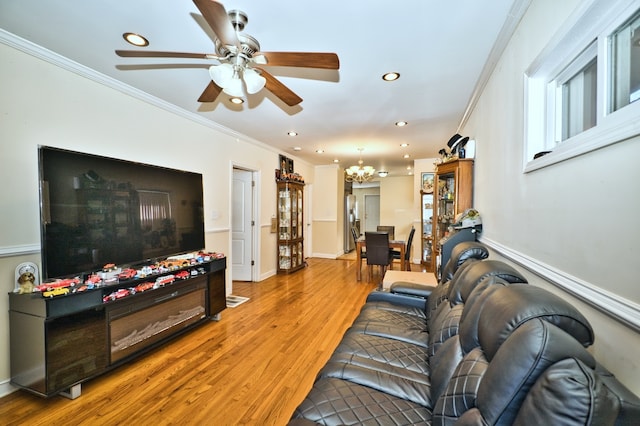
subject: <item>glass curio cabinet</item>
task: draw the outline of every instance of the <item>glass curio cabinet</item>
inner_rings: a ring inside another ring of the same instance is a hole
[[[277,181],[277,227],[278,273],[288,273],[296,271],[305,266],[303,246],[303,230],[304,226],[303,219],[303,191],[304,183],[287,181]]]
[[[434,204],[432,250],[432,270],[437,272],[442,265],[439,265],[440,241],[449,235],[457,215],[472,207],[473,179],[473,159],[457,159],[437,165],[434,189]]]

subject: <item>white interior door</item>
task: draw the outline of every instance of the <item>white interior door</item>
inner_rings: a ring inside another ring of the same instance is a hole
[[[364,196],[365,210],[364,212],[365,216],[365,223],[364,230],[361,230],[362,234],[367,231],[371,232],[375,232],[377,229],[377,227],[380,223],[380,197],[381,196],[377,195],[368,194]]]
[[[250,171],[233,168],[232,201],[232,216],[231,220],[232,232],[232,242],[231,246],[232,254],[232,280],[241,281],[252,281],[252,243],[253,227],[252,206],[253,192],[252,179],[253,173]]]

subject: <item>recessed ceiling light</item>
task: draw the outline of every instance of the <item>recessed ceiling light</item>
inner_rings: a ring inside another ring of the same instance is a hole
[[[340,160],[338,159],[334,159],[333,162],[335,163],[339,163]]]
[[[410,145],[407,143],[403,143],[399,145],[402,147],[407,147]]]
[[[298,133],[294,131],[290,131],[286,133],[288,134],[286,135],[293,137],[298,135]]]
[[[302,147],[297,146],[293,147],[293,150],[296,151],[300,151],[303,149],[301,148]]]
[[[316,153],[321,153],[319,154],[324,153],[324,150],[322,149],[318,149],[317,148]]]
[[[148,46],[149,45],[149,41],[144,37],[140,35],[135,33],[128,32],[123,34],[123,38],[129,43],[135,46],[142,47]]]
[[[411,166],[407,166],[407,170],[412,170],[412,167]]]
[[[379,171],[378,173],[379,177],[385,178],[388,174],[388,172],[384,171]]]
[[[409,124],[407,123],[409,122],[403,121],[399,121],[394,124],[399,127],[403,127]]]
[[[410,158],[410,155],[409,154],[405,154],[404,153],[403,158],[408,159],[406,158]]]
[[[400,73],[396,72],[391,72],[384,74],[382,77],[383,80],[388,81],[393,81],[397,80],[400,76]]]
[[[231,97],[233,98],[229,98],[230,102],[234,104],[240,104],[244,103],[244,99],[237,97]]]

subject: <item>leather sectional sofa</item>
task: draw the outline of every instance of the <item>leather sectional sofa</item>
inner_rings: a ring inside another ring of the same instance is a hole
[[[310,392],[294,413],[289,425],[381,424],[386,425],[421,424],[447,425],[640,425],[640,400],[598,364],[588,350],[595,337],[588,320],[566,301],[540,288],[526,284],[526,279],[509,265],[489,258],[487,249],[478,242],[466,242],[455,247],[438,286],[430,287],[407,283],[394,283],[390,292],[375,291],[370,294],[360,313],[318,376]]]

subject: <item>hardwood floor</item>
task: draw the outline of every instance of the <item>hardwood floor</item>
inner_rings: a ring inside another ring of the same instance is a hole
[[[153,425],[234,425],[239,424],[284,425],[311,387],[317,373],[324,364],[359,311],[368,293],[376,287],[375,283],[356,282],[355,261],[345,260],[309,259],[309,267],[288,276],[279,275],[258,283],[234,282],[234,295],[250,297],[249,301],[234,308],[226,308],[219,322],[209,322],[132,362],[82,384],[82,396],[75,400],[69,400],[60,396],[44,399],[23,391],[18,391],[0,399],[0,425],[97,425],[102,424]]]

